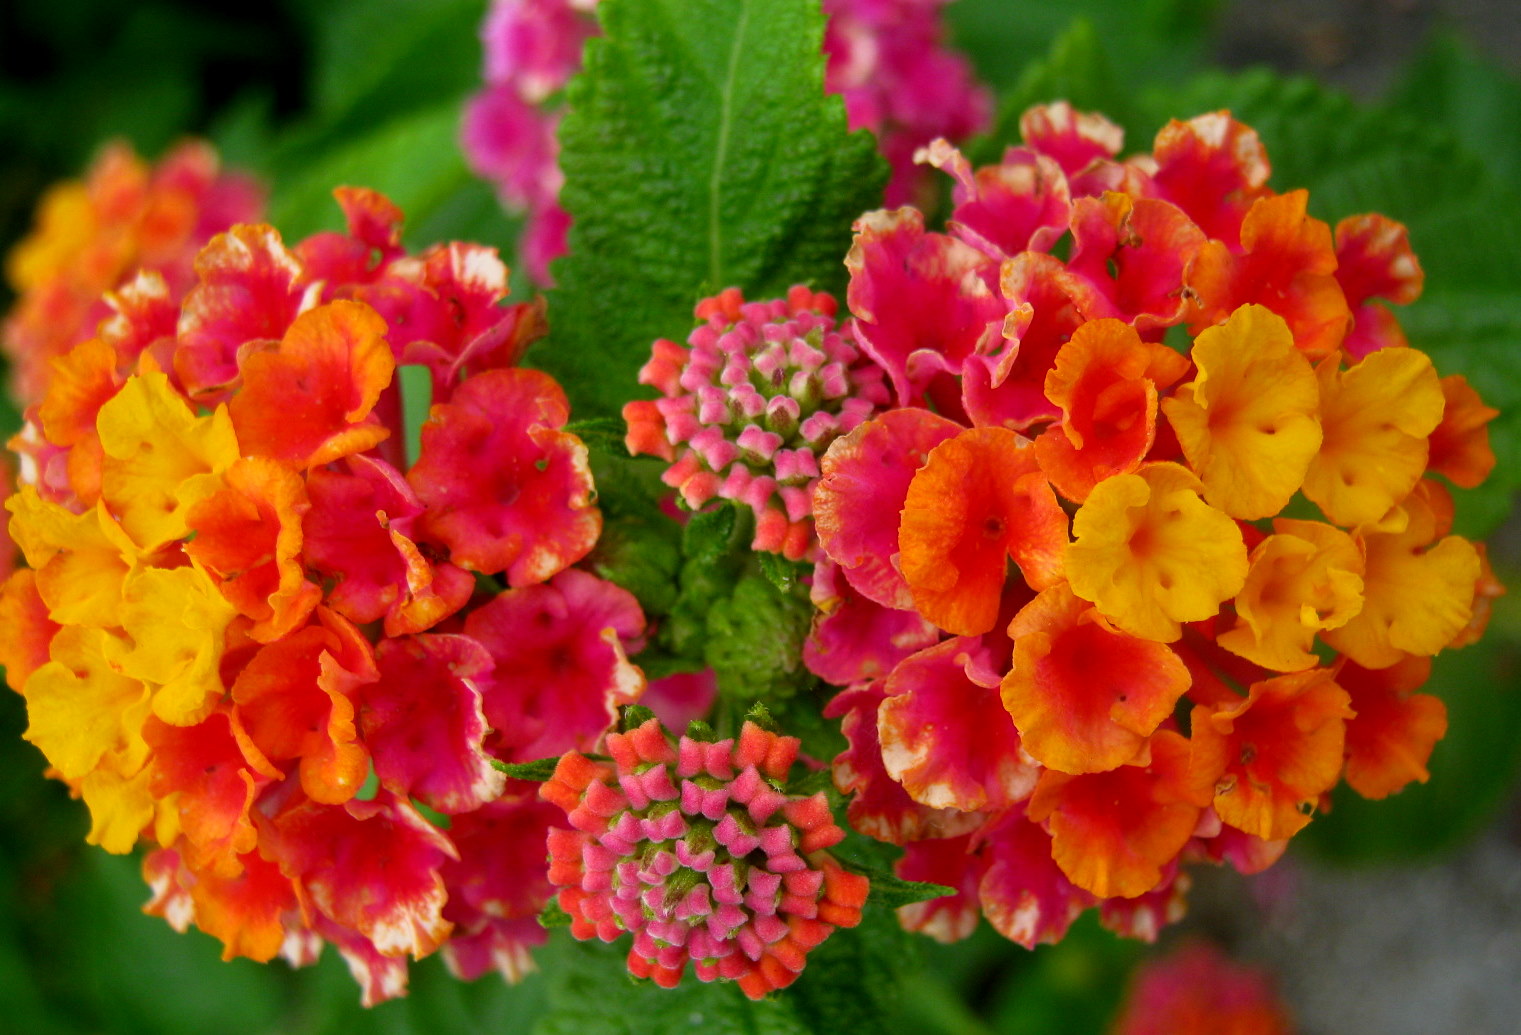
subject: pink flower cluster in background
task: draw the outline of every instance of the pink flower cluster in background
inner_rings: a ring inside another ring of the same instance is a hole
[[[580,67],[583,43],[598,32],[594,0],[495,0],[480,32],[485,50],[485,87],[467,106],[461,138],[467,158],[476,172],[496,185],[504,205],[527,213],[522,249],[532,277],[540,283],[550,283],[549,262],[565,252],[569,218],[557,201],[563,178],[558,167],[556,134],[563,109],[557,94]],[[825,89],[844,97],[850,128],[874,131],[893,171],[885,200],[893,206],[918,199],[925,186],[924,170],[914,165],[914,150],[939,136],[959,141],[986,127],[991,111],[991,97],[975,82],[968,62],[944,46],[940,10],[948,0],[824,0],[824,10],[829,19],[823,46],[828,58]]]

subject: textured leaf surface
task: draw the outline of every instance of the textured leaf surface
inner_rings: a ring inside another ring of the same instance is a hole
[[[571,108],[561,129],[562,201],[573,218],[569,256],[554,266],[559,288],[551,295],[551,338],[531,359],[565,383],[578,416],[611,415],[636,392],[636,374],[657,337],[684,338],[692,326],[692,308],[700,298],[732,284],[754,298],[780,294],[794,281],[839,290],[852,219],[879,200],[886,172],[868,133],[848,134],[842,101],[823,94],[822,18],[817,3],[792,0],[608,0],[598,6],[606,34],[588,45],[584,72],[567,90]]]

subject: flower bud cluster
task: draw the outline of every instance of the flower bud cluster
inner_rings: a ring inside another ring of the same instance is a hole
[[[550,830],[550,881],[560,888],[558,903],[571,917],[574,936],[611,942],[627,932],[634,936],[627,959],[631,973],[670,988],[679,982],[689,961],[700,981],[734,980],[752,1000],[791,983],[803,969],[806,954],[839,927],[857,926],[867,892],[867,878],[843,870],[826,850],[844,838],[822,792],[808,797],[789,796],[782,787],[800,744],[747,721],[738,738],[707,742],[684,734],[674,746],[653,717],[634,729],[606,737],[611,762],[596,762],[574,751],[563,756],[541,796],[564,809],[571,827]]]
[[[699,324],[684,347],[666,339],[655,342],[652,358],[640,371],[640,381],[661,390],[662,399],[630,402],[624,408],[630,452],[654,454],[672,463],[662,476],[689,508],[698,509],[717,497],[750,506],[756,517],[755,549],[781,553],[796,561],[813,548],[811,492],[819,476],[818,458],[835,439],[857,427],[889,397],[880,367],[863,360],[849,336],[836,330],[834,298],[797,286],[783,299],[749,303],[733,288],[697,305]]]

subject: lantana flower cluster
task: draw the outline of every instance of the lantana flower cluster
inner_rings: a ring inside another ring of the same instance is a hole
[[[844,688],[830,706],[851,744],[833,765],[856,829],[905,847],[900,876],[954,886],[957,894],[902,910],[904,924],[949,940],[968,934],[981,912],[1006,936],[1025,945],[1059,940],[1080,911],[1097,906],[1104,925],[1145,939],[1182,913],[1188,861],[1227,861],[1248,874],[1271,864],[1342,779],[1372,799],[1427,777],[1426,760],[1447,724],[1441,699],[1422,691],[1434,654],[1477,638],[1498,587],[1478,546],[1452,533],[1453,501],[1444,482],[1474,487],[1494,464],[1484,425],[1494,415],[1461,376],[1440,377],[1427,355],[1407,342],[1390,307],[1417,297],[1423,278],[1403,227],[1380,214],[1349,217],[1333,228],[1307,213],[1308,192],[1270,190],[1268,156],[1254,132],[1222,111],[1164,127],[1149,153],[1121,160],[1119,127],[1059,103],[1025,113],[1024,144],[978,170],[944,140],[920,153],[954,180],[947,232],[930,231],[916,208],[871,212],[857,221],[848,298],[858,346],[885,369],[897,404],[833,442],[811,501],[822,555],[812,589],[821,609],[805,658],[817,675]]]
[[[614,941],[626,932],[634,936],[627,958],[630,972],[666,988],[677,985],[690,961],[700,981],[734,980],[752,1000],[791,984],[803,970],[807,953],[839,927],[856,927],[868,892],[868,878],[844,869],[827,851],[844,838],[822,791],[805,797],[787,793],[785,784],[801,743],[746,720],[738,737],[719,740],[691,730],[673,745],[657,718],[650,718],[627,732],[607,735],[608,761],[594,761],[575,751],[564,755],[540,794],[564,809],[571,827],[554,827],[549,833],[550,878],[576,938]]]
[[[400,211],[376,192],[339,189],[348,228],[286,246],[271,226],[241,224],[214,238],[196,259],[196,283],[179,303],[160,282],[125,295],[98,333],[56,360],[50,386],[19,440],[30,473],[10,502],[13,533],[28,561],[0,590],[7,679],[27,699],[28,738],[90,810],[89,841],[121,854],[144,842],[152,912],[219,937],[228,955],[306,963],[329,941],[345,956],[369,1003],[405,992],[408,961],[441,949],[454,972],[469,978],[494,968],[515,979],[544,935],[536,917],[551,895],[543,844],[556,810],[494,766],[592,747],[645,681],[626,656],[641,646],[645,620],[633,595],[574,566],[594,545],[601,526],[584,444],[568,431],[566,396],[549,376],[514,364],[543,326],[539,305],[503,306],[508,273],[491,248],[458,242],[408,254],[399,243]],[[404,457],[398,365],[416,365],[433,394],[416,457]]]
[[[263,191],[248,175],[220,170],[217,153],[204,142],[187,140],[150,167],[126,142],[114,142],[104,147],[82,180],[54,185],[41,201],[34,230],[7,257],[5,273],[18,299],[0,327],[0,344],[11,364],[11,393],[24,406],[40,401],[51,378],[51,361],[93,334],[97,324],[148,291],[179,299],[195,282],[194,257],[210,238],[236,223],[256,221],[263,213]]]
[[[557,202],[563,178],[558,166],[557,128],[564,113],[559,92],[581,67],[583,44],[598,33],[595,0],[495,0],[481,28],[485,86],[468,104],[462,134],[463,150],[476,173],[494,183],[505,206],[528,213],[522,248],[530,273],[539,283],[549,283],[549,262],[564,253],[570,218]],[[894,171],[887,195],[889,205],[909,202],[924,193],[925,177],[912,159],[916,149],[938,136],[961,140],[987,127],[992,102],[963,57],[944,47],[940,10],[948,0],[825,0],[826,90],[843,96],[850,128],[873,130]]]

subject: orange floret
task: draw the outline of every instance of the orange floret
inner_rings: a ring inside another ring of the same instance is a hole
[[[1235,518],[1251,520],[1277,514],[1296,492],[1322,441],[1317,413],[1319,394],[1314,369],[1297,349],[1287,322],[1264,306],[1250,305],[1237,309],[1223,325],[1202,330],[1190,353],[1198,369],[1197,377],[1161,404],[1194,471],[1202,478],[1206,500]]]
[[[1185,846],[1209,800],[1208,787],[1190,776],[1188,741],[1176,732],[1161,730],[1151,738],[1149,761],[1099,773],[1072,776],[1048,769],[1043,775],[1025,811],[1032,821],[1048,823],[1052,838],[1052,857],[1061,870],[1076,885],[1100,897],[1135,897],[1154,889],[1163,878],[1163,871]]]
[[[232,419],[244,454],[269,456],[298,469],[316,466],[372,448],[390,435],[385,425],[369,418],[382,390],[390,384],[396,363],[385,337],[389,325],[368,305],[340,300],[300,315],[290,326],[277,350],[255,353],[242,360],[243,388],[230,403]]]
[[[1334,786],[1341,772],[1346,720],[1353,716],[1346,691],[1337,685],[1330,669],[1313,669],[1252,684],[1248,698],[1233,707],[1197,707],[1193,714],[1193,772],[1201,779],[1216,773],[1213,806],[1224,822],[1248,834],[1270,841],[1291,837],[1309,822],[1309,813],[1322,796]]]
[[[899,536],[901,568],[911,590],[915,608],[927,619],[957,635],[979,635],[993,628],[1005,579],[1006,559],[1011,557],[1034,589],[1046,588],[1060,578],[1062,550],[1067,546],[1067,518],[1039,467],[1030,441],[1002,427],[972,428],[936,446],[911,482],[903,508]]]
[[[1347,722],[1345,781],[1364,798],[1381,799],[1401,790],[1411,781],[1427,782],[1429,775],[1426,764],[1436,743],[1447,733],[1446,705],[1434,695],[1414,693],[1430,679],[1431,659],[1411,656],[1387,668],[1370,670],[1347,661],[1338,672],[1337,681],[1348,691],[1356,716]]]
[[[1165,645],[1120,633],[1064,583],[1043,592],[1015,616],[1007,631],[1014,644],[1013,670],[1002,680],[1002,700],[1020,733],[1026,752],[1049,768],[1072,774],[1110,770],[1134,759],[1192,682],[1185,664]]]
[[[1102,479],[1135,470],[1152,446],[1156,430],[1158,389],[1168,387],[1188,370],[1188,359],[1161,344],[1143,342],[1133,327],[1117,319],[1101,319],[1083,323],[1057,353],[1054,367],[1045,375],[1045,396],[1062,410],[1062,421],[1049,427],[1036,441],[1036,454],[1043,470],[1063,496],[1081,503]]]
[[[1338,265],[1328,224],[1307,215],[1308,191],[1298,190],[1282,195],[1260,198],[1253,203],[1241,226],[1241,254],[1234,253],[1225,241],[1216,239],[1204,243],[1185,275],[1186,290],[1194,296],[1188,323],[1192,334],[1221,322],[1243,304],[1255,302],[1266,306],[1287,320],[1297,348],[1314,361],[1334,354],[1348,330],[1352,314],[1334,273]]]
[[[1441,421],[1429,438],[1428,471],[1444,475],[1461,488],[1475,488],[1485,480],[1497,462],[1489,441],[1488,425],[1500,412],[1485,405],[1477,392],[1460,373],[1440,379],[1445,403]]]

